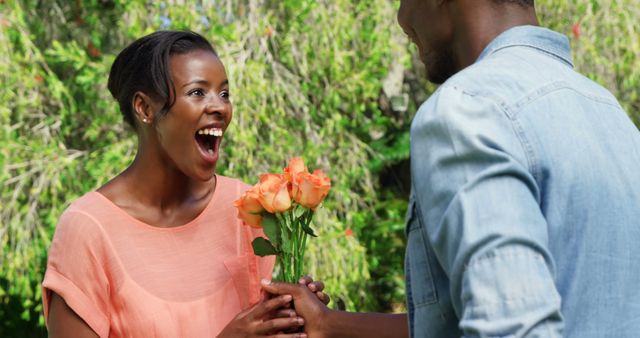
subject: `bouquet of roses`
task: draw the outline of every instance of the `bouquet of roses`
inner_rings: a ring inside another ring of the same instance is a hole
[[[281,174],[268,173],[260,175],[260,181],[234,203],[238,210],[238,217],[247,225],[258,228],[262,227],[267,238],[259,237],[252,242],[254,253],[259,256],[276,255],[276,261],[278,268],[277,280],[291,283],[295,283],[304,271],[303,264],[307,241],[307,236],[316,236],[310,224],[316,209],[326,197],[331,187],[330,179],[320,170],[315,170],[312,174],[308,171],[301,158],[292,158]]]

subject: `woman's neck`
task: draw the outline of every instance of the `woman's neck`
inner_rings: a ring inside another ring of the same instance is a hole
[[[187,203],[200,201],[209,197],[214,190],[216,179],[214,174],[209,181],[198,181],[187,176],[158,152],[140,147],[133,162],[120,176],[126,186],[127,193],[135,200],[143,205],[156,208],[160,210],[173,209],[181,206]]]

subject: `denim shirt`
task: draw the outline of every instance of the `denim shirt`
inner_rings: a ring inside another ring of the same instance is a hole
[[[407,220],[406,280],[410,329],[413,337],[640,337],[640,134],[611,93],[573,70],[568,39],[563,35],[540,27],[520,26],[504,32],[488,45],[477,61],[448,80],[420,108],[411,126],[411,155],[412,191]]]

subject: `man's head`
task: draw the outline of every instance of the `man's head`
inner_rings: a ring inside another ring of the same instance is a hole
[[[510,25],[518,24],[519,17],[513,18],[512,12],[518,15],[522,12],[528,12],[533,9],[534,0],[401,0],[398,15],[399,24],[412,41],[417,45],[421,61],[425,64],[428,80],[437,84],[441,84],[454,74],[468,65],[469,54],[475,53],[480,54],[473,47],[484,42],[487,36],[504,29]],[[521,25],[529,23],[523,16]],[[512,20],[508,19],[511,14]]]

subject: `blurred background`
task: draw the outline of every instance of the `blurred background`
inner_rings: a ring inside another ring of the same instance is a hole
[[[128,166],[135,153],[136,135],[123,122],[116,103],[106,89],[107,76],[115,55],[134,39],[160,29],[192,29],[211,40],[228,70],[235,113],[234,120],[228,132],[218,172],[254,183],[259,173],[281,169],[288,158],[302,154],[310,168],[322,168],[332,177],[334,188],[315,221],[320,237],[313,240],[308,254],[310,274],[325,281],[336,309],[389,312],[404,311],[404,217],[409,190],[409,125],[414,112],[435,88],[425,82],[422,66],[395,20],[397,0],[232,0],[168,1],[82,0],[0,0],[0,337],[44,337],[40,284],[44,271],[47,250],[60,214],[72,200],[100,186]],[[640,0],[537,0],[541,24],[570,36],[576,69],[613,91],[637,125],[640,121]]]

